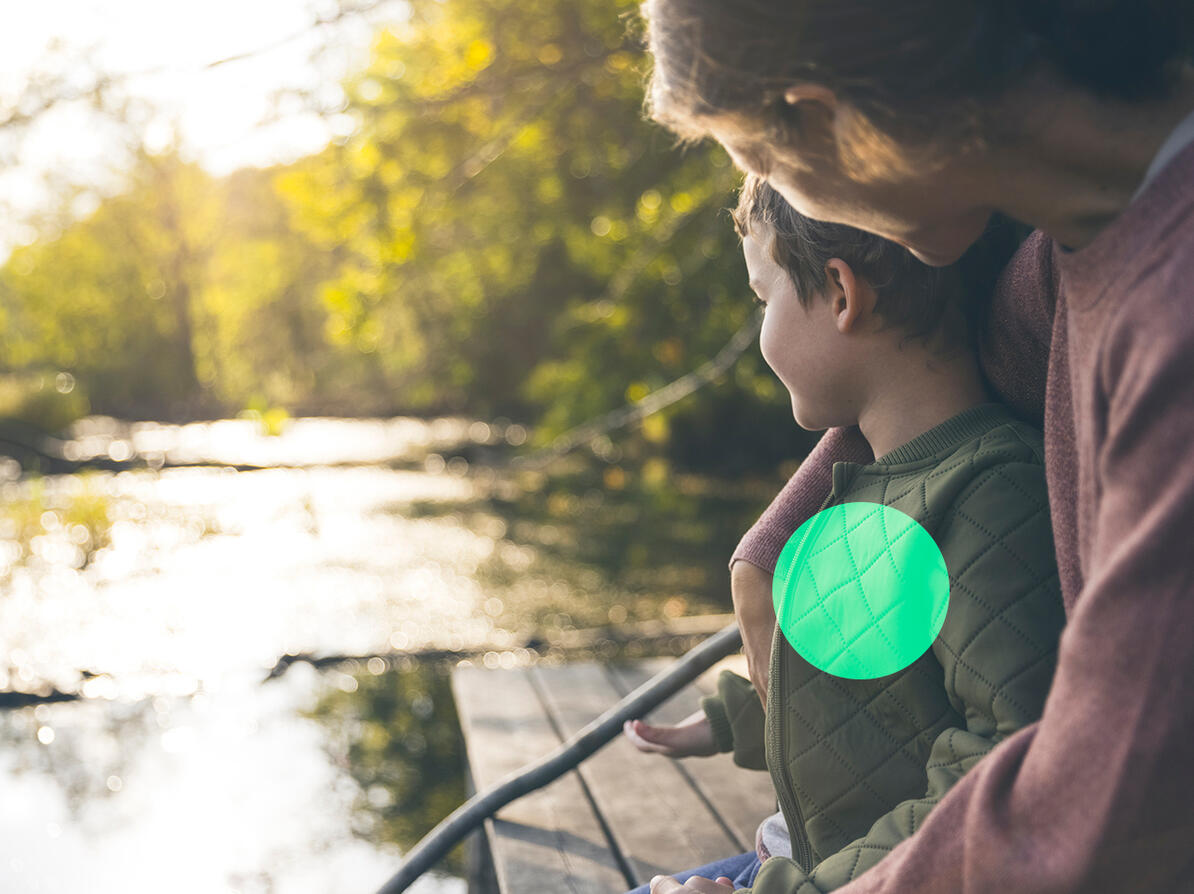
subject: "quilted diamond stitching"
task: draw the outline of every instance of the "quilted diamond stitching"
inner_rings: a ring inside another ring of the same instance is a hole
[[[863,770],[854,766],[850,761],[846,760],[827,742],[822,742],[822,747],[831,753],[842,764],[856,773],[861,774],[850,786],[826,802],[817,804],[812,798],[808,799],[815,809],[805,812],[806,824],[811,817],[819,817],[836,826],[840,831],[845,832],[828,814],[834,805],[853,792],[856,787],[861,787],[869,794],[882,801],[882,797],[870,786],[869,779],[885,768],[896,757],[909,757],[903,750],[923,737],[925,731],[921,730],[906,740],[897,751],[889,753],[877,764],[869,770]],[[931,728],[951,713],[952,709],[945,709],[928,728]]]
[[[822,792],[820,800],[811,798],[803,785],[799,795],[807,814],[827,828],[841,825],[829,811],[851,791],[876,798],[874,770],[862,774],[854,761],[844,761],[839,748],[852,738],[880,735],[889,742],[890,706],[895,705],[907,718],[911,713],[902,702],[902,695],[912,696],[916,705],[914,680],[932,680],[939,689],[944,682],[951,693],[957,693],[959,684],[972,690],[966,698],[967,708],[983,715],[999,716],[992,707],[999,702],[1023,713],[1013,693],[1008,691],[1017,679],[1055,658],[1055,649],[1041,654],[1041,643],[1020,627],[1027,615],[1017,607],[1043,595],[1046,587],[1056,587],[1056,571],[1042,577],[1040,562],[1028,563],[1018,547],[1032,545],[1020,535],[1017,543],[998,543],[1014,537],[1048,511],[1047,503],[1035,489],[1027,491],[1012,471],[1016,465],[1039,466],[1039,457],[1014,426],[1002,425],[979,437],[945,465],[896,476],[870,472],[877,481],[855,480],[847,498],[867,502],[872,495],[883,494],[876,502],[899,509],[899,501],[915,501],[902,504],[914,515],[919,503],[922,523],[935,532],[943,508],[958,510],[969,528],[976,519],[964,504],[986,483],[999,486],[1014,496],[1011,505],[1027,501],[1036,511],[1024,518],[997,525],[975,525],[975,531],[982,535],[974,545],[977,555],[964,555],[962,570],[950,569],[951,586],[959,585],[959,594],[973,604],[975,625],[967,624],[960,644],[948,642],[947,629],[937,640],[952,665],[950,680],[931,674],[920,661],[906,671],[916,678],[900,674],[853,706],[840,705],[849,714],[835,718],[829,730],[817,730],[808,717],[799,717],[799,735],[816,740],[802,743],[799,754],[786,756],[794,770],[812,759],[808,756],[820,748],[853,774],[843,791],[834,780],[831,792]],[[997,553],[1006,557],[1007,574],[1014,576],[1014,596],[1004,605],[1001,598],[981,598],[964,577],[999,545],[1005,547]],[[1011,640],[995,672],[978,676],[969,661],[960,659],[994,624],[1009,633]],[[965,487],[953,495],[947,508],[941,500],[952,491],[936,489],[929,493],[934,481],[968,467],[976,469]],[[913,748],[899,750],[881,758],[879,751],[868,751],[866,761],[879,760],[879,771],[899,754],[910,757],[908,750],[919,756],[923,772],[924,752],[915,750],[920,743],[915,736],[909,742]],[[973,745],[960,759],[953,739],[961,730],[949,730],[948,750],[956,765],[972,766],[982,755],[973,753]],[[929,728],[945,723],[966,729],[966,720],[950,721],[954,708],[945,706]],[[927,804],[909,806],[913,825],[931,807]],[[793,699],[816,679],[812,677],[793,682]],[[867,842],[861,847],[871,853],[886,853],[891,847],[879,847]],[[859,558],[851,548],[849,556],[852,566],[857,568]],[[815,788],[823,782],[814,775],[805,779]],[[901,824],[909,819],[906,811],[898,817]],[[890,556],[890,537],[882,553]],[[860,576],[875,565],[875,561],[869,561]],[[834,878],[845,865],[839,864],[833,871]],[[899,683],[907,681],[912,688],[906,691]],[[842,685],[843,698],[853,698]],[[938,760],[927,769],[941,768]],[[1007,445],[1012,434],[1018,443]],[[816,586],[823,589],[824,580],[818,580]],[[860,865],[857,850],[853,864]],[[1036,462],[1025,459],[1031,453]],[[913,478],[911,487],[903,483]],[[994,684],[983,677],[994,677]],[[842,539],[838,537],[824,548]],[[877,716],[882,709],[886,717]],[[918,726],[924,732],[923,720]]]
[[[871,706],[882,697],[889,696],[900,705],[906,716],[915,724],[915,719],[895,696],[890,694],[892,689],[902,682],[902,675],[898,675],[893,680],[876,692],[843,720],[829,729],[821,732],[821,736],[828,738],[840,732],[844,727],[857,718],[860,714],[870,720],[872,724],[886,731],[886,725],[881,719],[870,713]],[[795,763],[819,746],[819,738],[794,754],[789,758],[790,762]],[[811,677],[792,692],[797,693],[816,679],[816,677]],[[917,663],[910,668],[919,668]]]
[[[842,642],[846,643],[846,637],[831,614],[825,606],[825,598],[820,592],[815,574],[809,568],[808,581],[814,589],[815,598],[813,605],[789,625],[793,627],[818,610],[823,612]],[[842,654],[842,649],[833,660]],[[802,566],[802,570],[808,566]]]
[[[850,836],[848,832],[831,812],[833,806],[859,789],[863,790],[880,804],[886,803],[886,799],[873,789],[869,781],[872,776],[884,769],[893,760],[898,757],[907,757],[902,750],[892,752],[871,770],[864,773],[856,768],[840,754],[823,742],[821,747],[825,749],[856,777],[852,783],[827,801],[819,803],[804,790],[797,779],[793,776],[793,784],[800,796],[802,803],[812,807],[803,812],[806,826],[814,820],[818,820],[833,828],[838,836]]]
[[[991,606],[963,583],[963,579],[968,571],[991,551],[1002,544],[993,542],[982,550],[955,575],[951,574],[951,581],[953,585],[966,588],[966,594],[985,610],[997,617],[1000,613],[993,610]],[[1035,592],[1041,584],[1057,577],[1055,570],[1004,608],[1014,605]],[[1005,621],[1012,630],[1031,647],[1038,647],[1033,638],[1010,623]],[[1028,564],[1009,548],[1003,547],[1021,567],[1030,571],[1034,571]],[[1014,531],[1031,521],[1039,519],[1041,513],[1037,512],[1012,529]],[[986,530],[960,511],[957,516],[974,525],[986,534]]]
[[[865,710],[852,712],[847,719],[830,730],[816,734],[818,745],[832,738],[852,721],[864,719],[870,723],[876,733],[883,737],[897,749],[906,749],[924,732],[924,728],[911,737],[901,740],[892,734],[888,724],[882,719]],[[943,719],[953,709],[947,706],[924,727],[930,728]],[[847,697],[844,683],[838,678],[831,678],[827,682],[831,683]],[[791,759],[793,763],[811,751],[815,745],[803,749]],[[894,682],[884,687],[879,695],[886,694],[897,684]],[[806,720],[799,712],[794,712],[799,719]],[[869,707],[875,700],[871,699],[865,704]],[[898,699],[893,694],[892,698],[898,703]],[[916,757],[911,752],[909,757]]]
[[[927,770],[943,769],[956,770],[959,776],[968,771],[967,763],[974,764],[981,755],[960,755],[953,743],[959,731],[952,729],[945,733],[944,745],[949,750],[951,759],[947,761],[936,760],[928,763]],[[914,799],[903,803],[899,807],[900,813],[897,818],[900,822],[903,839],[911,836],[919,827],[921,820],[918,816],[918,810],[924,810],[926,817],[933,805],[924,803],[924,799]],[[895,844],[877,843],[864,840],[853,843],[849,846],[855,852],[852,864],[845,877],[849,879],[855,878],[863,853],[879,853],[886,854],[894,849]],[[817,876],[815,869],[810,875]]]
[[[975,678],[990,688],[997,688],[995,683],[991,681],[957,651],[943,638],[938,637],[938,643],[948,651],[955,660],[955,664],[951,678],[951,689],[956,690],[956,681],[959,668],[967,671]],[[1039,588],[1035,587],[1023,594],[1006,607],[1010,607],[1021,602]],[[1026,713],[1024,707],[1008,697],[1009,702],[1022,713]],[[1014,633],[1018,634],[1018,630],[1005,620],[1000,619],[1005,626]],[[978,634],[984,632],[995,619],[992,618],[978,630]],[[969,589],[959,582],[956,586],[970,593]],[[1027,639],[1021,636],[1027,644]]]
[[[992,711],[995,700],[1001,697],[1007,699],[1010,704],[1015,703],[1004,693],[1009,684],[1016,679],[1033,670],[1039,665],[1047,661],[1055,660],[1057,652],[1056,648],[1044,653],[1001,680],[992,696],[989,707]]]
[[[898,659],[899,655],[898,651],[887,636],[880,623],[881,618],[877,619],[868,599],[851,545],[847,536],[844,544],[853,572],[851,579],[857,586],[858,591],[870,620],[870,626],[877,630],[884,643],[892,654]],[[849,653],[854,642],[858,641],[868,631],[864,628],[863,632],[846,644],[842,652],[829,663],[833,666],[840,654]],[[877,507],[866,514],[866,518],[872,517],[877,513],[882,514],[882,509]],[[888,610],[882,613],[883,618],[895,607],[894,603]]]
[[[995,538],[982,550],[974,556],[961,568],[956,570],[955,574],[960,577],[970,570],[973,565],[986,556],[988,552],[998,547],[1003,547],[1023,568],[1031,568],[1022,558],[1001,542],[1002,538],[1008,537],[1030,522],[1038,520],[1043,513],[1042,509],[1037,509],[1019,522],[1015,524],[1001,535],[997,537],[970,516],[960,510],[955,510],[954,517],[960,518],[972,524],[980,531],[990,538]]]
[[[891,554],[895,544],[919,526],[912,518],[893,541],[887,533],[885,505],[876,503],[853,523],[848,526],[845,512],[839,513],[842,529],[841,533],[806,556],[799,552],[800,566],[797,572],[798,580],[805,580],[812,588],[816,600],[788,624],[793,628],[819,610],[829,621],[841,644],[831,657],[826,657],[823,666],[844,672],[848,669],[838,665],[858,662],[851,652],[854,645],[874,630],[894,657],[901,655],[882,626],[882,621],[900,605],[894,603],[887,606],[877,616],[869,600],[864,582],[865,573],[886,557],[899,577],[898,566]],[[853,636],[848,638],[826,607],[826,602],[836,593],[851,584],[855,585],[870,622]],[[860,570],[849,536],[877,515],[879,515],[884,539],[884,548]],[[826,590],[810,560],[841,543],[849,560],[852,573],[842,576],[846,579]],[[938,612],[946,610],[947,605],[943,605]],[[939,614],[933,620],[940,621]]]
[[[801,567],[797,574],[804,571],[808,571],[808,579],[816,591],[818,597],[811,606],[789,623],[794,625],[805,619],[809,615],[815,612],[831,595],[855,582],[855,578],[849,577],[822,594],[817,586],[819,582],[811,568],[808,568],[806,562],[802,562]],[[873,560],[862,573],[863,574],[877,562],[881,556]],[[800,557],[806,559],[820,554],[825,549],[821,549],[807,557]],[[830,544],[840,542],[843,538],[839,536]],[[908,530],[913,530],[912,526]]]
[[[858,578],[863,575],[886,556],[890,559],[890,549],[907,534],[916,529],[916,523],[912,521],[893,541],[887,537],[885,520],[888,514],[880,512],[880,520],[884,533],[885,547],[867,566],[857,573]],[[838,589],[849,585],[852,580],[847,580],[830,591],[825,595],[830,595]],[[892,564],[899,576],[899,571],[893,560]],[[868,512],[868,518],[874,515],[876,511]],[[818,555],[825,550],[819,550],[812,555]],[[839,537],[834,542],[843,539]]]
[[[857,869],[858,864],[861,859],[862,855],[861,849],[859,849],[855,856],[854,862],[849,872],[849,877],[853,878],[854,874]]]
[[[902,758],[914,766],[923,766],[929,743],[918,744],[927,733],[937,728],[952,711],[947,707],[927,727],[905,741],[897,743],[899,747],[885,755],[869,769],[864,770],[848,760],[828,743],[822,741],[819,746],[827,749],[840,764],[848,769],[854,778],[853,782],[827,800],[819,801],[802,789],[794,777],[794,783],[800,791],[802,803],[806,805],[806,822],[816,819],[833,827],[842,836],[851,836],[831,813],[833,807],[843,799],[860,788],[882,805],[886,800],[871,786],[870,779],[885,770],[894,759]]]
[[[892,653],[898,657],[895,648],[882,631],[881,623],[887,616],[900,607],[899,602],[893,602],[882,611],[878,617],[874,616],[870,609],[869,603],[866,604],[871,618],[871,625],[877,629]],[[850,651],[854,644],[871,632],[869,628],[864,628],[863,630],[847,642],[837,657],[832,661],[828,663],[829,668],[833,666],[840,657]],[[863,594],[864,604],[866,601],[865,592],[860,585],[859,589]]]
[[[918,487],[921,489],[922,510],[927,514],[928,508],[925,494],[926,484],[934,479],[948,474],[961,466],[973,463],[984,450],[987,442],[998,434],[1002,435],[1010,431],[1016,435],[1018,440],[1024,442],[1014,426],[1004,424],[993,429],[977,438],[966,453],[961,453],[956,461],[946,465],[939,466],[926,474],[916,471],[890,476],[885,480],[885,491],[888,480],[910,478],[916,479],[917,484],[898,494],[890,500],[885,498],[882,502],[891,505],[895,502],[901,500]],[[991,460],[996,459],[1001,455],[1007,455],[1007,462],[1023,461],[1023,457],[1011,453],[1006,447],[1001,446],[990,453],[985,454],[985,458]],[[997,468],[1001,463],[993,462],[990,468]],[[1034,456],[1031,445],[1027,445]]]
[[[819,595],[817,602],[821,603],[834,593],[855,581],[849,578],[834,586],[831,590]],[[805,619],[809,615],[816,611],[819,606],[814,604],[803,613],[790,622],[794,625]],[[864,574],[886,554],[890,559],[890,552],[886,549],[864,569],[860,572],[860,576]],[[908,526],[895,541],[888,541],[889,547],[906,534],[915,529],[915,524]],[[809,575],[813,580],[814,588],[817,582],[810,569]],[[818,555],[825,550],[819,550],[815,553],[811,554],[809,558],[813,556]],[[835,543],[843,539],[839,537],[832,542]],[[892,561],[893,567],[895,567],[894,559]],[[898,576],[898,568],[896,572]]]
[[[1046,646],[1041,644],[1007,620],[1003,615],[1021,604],[1031,596],[1035,596],[1044,587],[1055,584],[1058,575],[1054,574],[1040,580],[1018,597],[1005,605],[994,614],[989,622],[973,631],[969,637],[955,649],[951,649],[951,653],[959,656],[963,655],[973,642],[989,627],[991,622],[998,620],[1013,632],[1018,634],[1021,638],[1035,650],[1044,650]]]

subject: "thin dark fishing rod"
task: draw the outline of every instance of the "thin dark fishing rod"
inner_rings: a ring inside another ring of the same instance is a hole
[[[570,738],[549,755],[473,797],[439,824],[411,850],[398,872],[378,890],[377,894],[401,894],[461,840],[508,803],[559,778],[620,734],[624,721],[641,717],[682,689],[719,661],[738,650],[741,640],[737,624],[731,624],[690,651],[665,670],[648,680]]]

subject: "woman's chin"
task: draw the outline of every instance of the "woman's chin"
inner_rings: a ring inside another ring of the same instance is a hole
[[[932,267],[944,267],[956,263],[964,252],[964,247],[961,252],[954,249],[946,250],[941,250],[930,248],[923,248],[911,245],[905,245],[910,253],[925,265]]]
[[[906,240],[898,238],[894,240],[905,247],[919,260],[928,266],[937,267],[949,266],[957,262],[965,253],[983,234],[991,213],[977,209],[956,219],[924,229]]]

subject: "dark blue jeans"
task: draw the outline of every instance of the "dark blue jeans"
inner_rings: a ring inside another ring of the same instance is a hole
[[[682,883],[694,876],[699,876],[714,880],[722,876],[728,877],[734,880],[735,889],[751,886],[761,866],[756,852],[752,851],[747,853],[717,861],[695,869],[673,874],[674,879]],[[633,890],[628,894],[649,894],[650,888],[649,883]]]

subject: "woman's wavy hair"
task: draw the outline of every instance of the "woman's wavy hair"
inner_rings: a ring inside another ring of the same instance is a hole
[[[782,99],[785,88],[805,80],[832,88],[881,134],[929,141],[972,138],[981,129],[983,108],[1029,71],[1046,67],[1061,78],[1100,97],[1133,100],[1162,96],[1194,49],[1194,2],[1184,0],[778,0],[645,0],[642,6],[654,66],[646,103],[649,114],[688,141],[708,136],[708,119],[731,116],[768,142],[799,135],[800,110]]]

